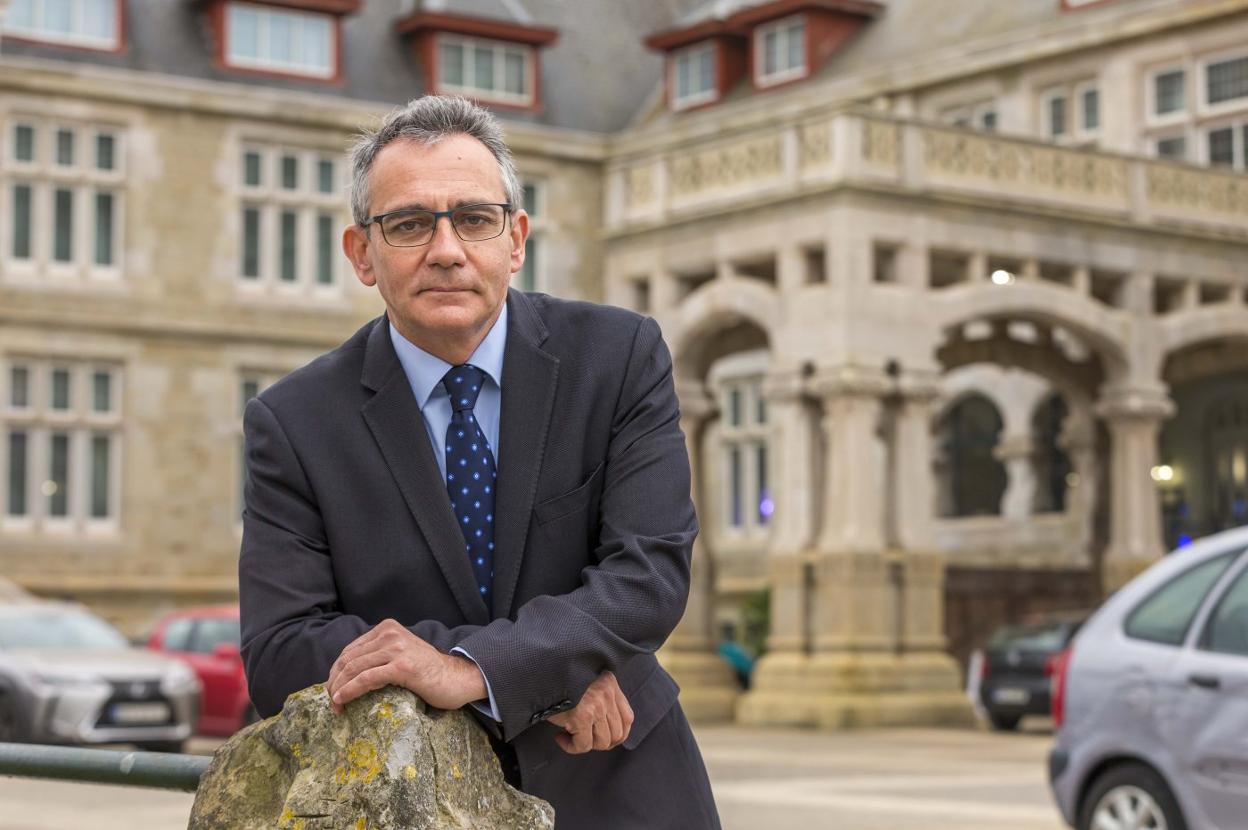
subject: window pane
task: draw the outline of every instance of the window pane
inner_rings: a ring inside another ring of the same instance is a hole
[[[113,39],[115,35],[115,15],[117,6],[114,0],[83,0],[82,15],[82,33],[93,38]]]
[[[55,369],[51,375],[51,399],[50,404],[52,409],[60,411],[68,411],[71,407],[71,393],[70,372],[66,369]]]
[[[281,215],[281,258],[280,277],[283,281],[292,282],[296,279],[297,225],[297,214],[292,211],[283,211]]]
[[[1049,116],[1050,136],[1055,137],[1064,135],[1066,131],[1066,100],[1064,96],[1055,96],[1049,99]]]
[[[92,377],[92,411],[99,413],[106,413],[112,410],[111,382],[112,378],[111,373],[104,371],[96,371]]]
[[[247,402],[258,395],[260,390],[260,386],[259,382],[253,379],[242,380],[240,394],[241,401],[240,416],[245,410]]]
[[[764,57],[763,61],[764,67],[763,75],[769,75],[775,73],[778,68],[778,32],[774,29],[764,34]]]
[[[28,463],[27,456],[28,450],[27,433],[23,431],[10,431],[8,438],[8,488],[7,513],[11,516],[25,516],[27,512],[27,477]]]
[[[260,210],[251,206],[243,209],[242,276],[249,278],[258,278],[260,274]]]
[[[1201,639],[1201,647],[1214,652],[1248,656],[1248,572],[1243,572],[1236,580],[1219,601],[1217,608],[1209,621]]]
[[[53,433],[51,438],[49,468],[50,478],[45,490],[48,497],[48,514],[54,517],[63,517],[68,515],[68,475],[69,453],[69,435],[64,433]]]
[[[111,440],[107,434],[95,434],[92,438],[91,463],[91,503],[90,514],[92,518],[107,518],[109,514],[109,495]]]
[[[1208,104],[1215,104],[1248,96],[1248,56],[1209,64],[1207,69]]]
[[[74,134],[71,130],[62,129],[57,131],[56,136],[56,163],[60,166],[72,166],[74,162]]]
[[[729,452],[730,478],[730,523],[732,527],[740,527],[743,522],[742,464],[741,451],[739,447],[732,447]]]
[[[1186,159],[1186,142],[1185,137],[1174,137],[1157,141],[1157,155],[1162,158],[1177,160],[1182,160]]]
[[[318,163],[318,188],[320,192],[328,194],[334,192],[334,163],[330,160],[320,160]]]
[[[43,0],[43,22],[42,29],[53,33],[69,34],[73,32],[72,19],[72,0]]]
[[[333,216],[328,214],[320,214],[317,218],[317,282],[324,285],[332,284],[333,280],[334,253],[333,248]]]
[[[473,55],[473,67],[474,75],[472,85],[479,89],[491,91],[496,89],[494,74],[494,51],[488,47],[474,47],[472,51]]]
[[[677,78],[676,87],[676,95],[677,99],[688,97],[692,92],[691,88],[692,66],[693,56],[689,54],[684,54],[677,57],[676,74]]]
[[[112,193],[97,193],[95,200],[95,251],[94,260],[97,265],[109,266],[113,264],[114,200]]]
[[[756,460],[758,487],[757,491],[758,497],[758,524],[763,525],[768,524],[773,508],[770,497],[767,473],[767,447],[761,445],[756,448]]]
[[[298,161],[296,157],[287,155],[282,157],[281,164],[282,188],[289,190],[297,189],[298,185]]]
[[[30,405],[30,372],[28,368],[23,366],[12,366],[10,373],[10,407],[17,409],[24,409]]]
[[[464,51],[463,46],[457,43],[442,43],[440,49],[441,62],[440,71],[441,83],[452,86],[461,86],[465,85],[464,74]]]
[[[504,88],[506,92],[523,96],[526,92],[526,66],[527,62],[524,53],[508,50],[505,54],[504,81]]]
[[[164,650],[183,651],[187,649],[193,624],[193,620],[186,618],[181,618],[170,621],[165,628],[161,638],[161,644]]]
[[[332,33],[328,19],[323,17],[303,17],[298,45],[300,50],[299,63],[307,67],[328,71],[332,69],[331,48]]]
[[[70,262],[73,258],[73,191],[64,188],[55,190],[54,209],[54,259],[59,262]]]
[[[14,138],[14,158],[19,161],[32,162],[36,159],[35,148],[35,131],[32,126],[23,124],[15,125]]]
[[[244,154],[244,184],[248,186],[260,186],[262,183],[261,155],[257,152],[249,151]]]
[[[28,29],[34,27],[34,6],[35,0],[13,0],[6,17],[6,22],[10,27]]]
[[[235,58],[243,58],[256,59],[260,57],[259,40],[259,16],[256,10],[230,3],[227,29],[230,57]]]
[[[294,29],[292,17],[286,14],[269,12],[264,15],[268,26],[267,55],[268,59],[274,63],[290,65],[294,62],[293,48],[294,38]]]
[[[16,259],[29,259],[31,255],[31,239],[32,229],[31,214],[32,190],[29,185],[19,184],[13,186],[13,225],[12,256]]]
[[[525,252],[525,260],[520,273],[520,288],[524,291],[537,291],[536,278],[540,246],[540,239],[531,235],[526,241]]]
[[[115,138],[112,134],[104,133],[99,133],[96,138],[96,168],[102,170],[113,170],[115,166]]]
[[[787,59],[787,69],[797,69],[804,64],[804,23],[798,23],[788,28]]]
[[[1234,164],[1233,129],[1228,127],[1221,129],[1210,131],[1208,138],[1209,161],[1210,165],[1229,166]]]
[[[1089,131],[1094,131],[1099,129],[1099,91],[1095,89],[1084,90],[1082,97],[1083,125],[1084,130]]]
[[[761,392],[761,387],[756,387],[757,392],[756,397],[756,422],[761,425],[767,424],[767,412],[766,399]]]
[[[1180,111],[1185,108],[1185,72],[1180,70],[1160,74],[1155,77],[1155,113],[1160,115]]]
[[[740,426],[742,422],[742,408],[741,391],[737,387],[730,390],[729,396],[730,426]]]
[[[981,125],[984,130],[995,130],[997,125],[997,113],[993,110],[987,110],[981,117]]]
[[[523,197],[523,208],[528,215],[533,216],[538,216],[538,207],[537,203],[538,199],[537,190],[537,185],[525,184],[522,189]]]
[[[1127,619],[1125,633],[1131,637],[1171,645],[1181,645],[1191,621],[1209,590],[1231,563],[1234,554],[1225,554],[1188,570],[1161,587],[1135,609]]]

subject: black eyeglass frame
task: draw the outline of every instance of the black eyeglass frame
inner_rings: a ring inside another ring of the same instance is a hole
[[[515,213],[512,203],[474,203],[459,206],[445,211],[406,208],[375,215],[367,219],[362,225],[365,229],[376,222],[384,241],[393,247],[419,247],[430,244],[436,235],[438,221],[445,216],[457,238],[464,242],[478,242],[498,238],[507,230],[506,217]],[[433,216],[432,230],[428,241],[412,245],[398,245],[390,243],[381,224],[382,220],[395,215],[421,213]],[[452,217],[457,212],[482,207],[498,207],[504,210],[505,218],[499,232],[493,236],[474,240],[464,239],[455,224]]]

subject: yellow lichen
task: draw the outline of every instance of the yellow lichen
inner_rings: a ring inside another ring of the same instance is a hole
[[[361,781],[366,783],[372,781],[380,772],[382,768],[380,756],[376,746],[372,742],[365,740],[355,740],[347,747],[347,762],[349,766],[339,766],[335,771],[335,779],[340,786],[350,781]]]
[[[405,767],[404,771],[405,779],[412,780],[416,778],[418,774],[417,770],[414,766],[409,764]]]
[[[355,823],[355,830],[367,830],[367,821],[365,817],[358,817]]]
[[[463,774],[458,765],[459,764],[453,764],[452,769],[452,777],[457,780],[462,779]]]
[[[388,720],[394,720],[394,708],[389,702],[383,702],[375,706],[374,713],[378,718]]]
[[[289,824],[293,820],[294,816],[293,810],[289,807],[285,807],[278,820],[279,826],[284,826]]]

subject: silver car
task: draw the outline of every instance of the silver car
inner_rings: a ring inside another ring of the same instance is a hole
[[[1080,631],[1055,678],[1054,714],[1060,725],[1050,760],[1050,780],[1064,820],[1080,830],[1241,830],[1248,827],[1248,554],[1248,527],[1205,538],[1162,559],[1108,599]]]
[[[82,607],[66,603],[17,600],[0,604],[0,741],[85,744],[132,743],[145,750],[180,751],[196,723],[201,693],[200,683],[192,671],[179,661],[130,645],[121,633]]]

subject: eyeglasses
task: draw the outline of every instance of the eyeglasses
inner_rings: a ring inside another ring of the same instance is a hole
[[[464,205],[448,211],[434,211],[419,209],[405,209],[373,216],[364,223],[364,228],[376,222],[380,227],[383,238],[389,245],[399,247],[414,247],[428,244],[433,239],[438,221],[441,217],[447,217],[457,236],[465,242],[483,241],[497,237],[502,234],[506,226],[506,217],[513,207],[509,203]]]

